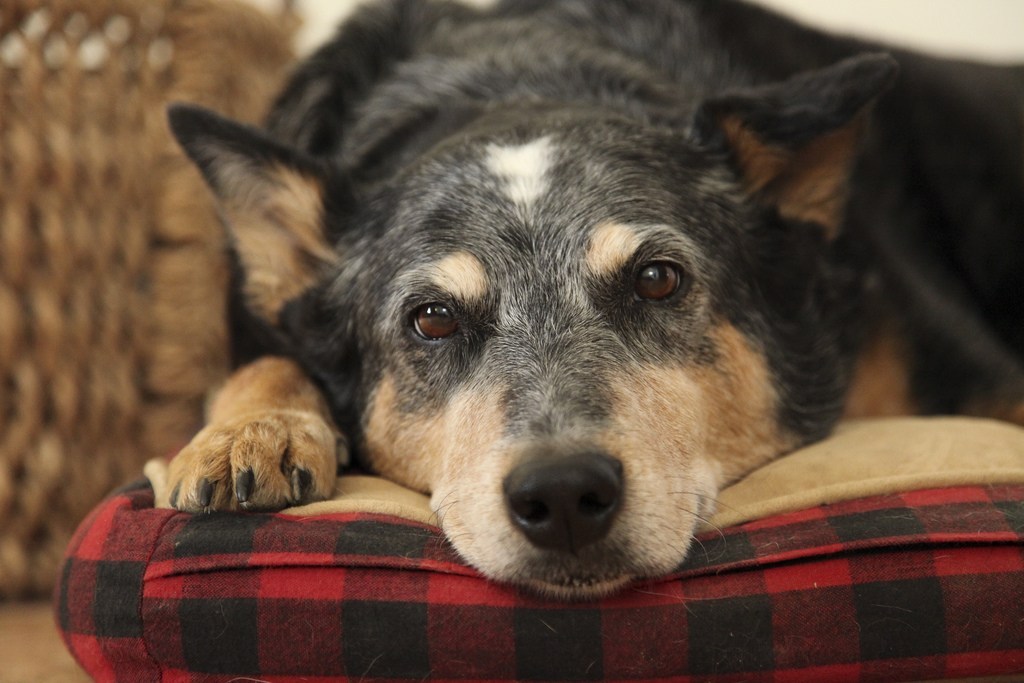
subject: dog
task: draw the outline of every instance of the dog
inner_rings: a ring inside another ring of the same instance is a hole
[[[391,0],[358,11],[330,42],[298,66],[260,130],[186,104],[169,109],[169,126],[216,196],[238,266],[236,335],[240,366],[210,406],[209,423],[170,464],[171,505],[188,512],[273,509],[329,497],[350,450],[362,467],[431,496],[432,507],[456,552],[491,579],[560,598],[591,599],[675,569],[686,556],[698,524],[711,514],[719,488],[784,453],[826,437],[841,417],[957,413],[1024,422],[1024,70],[936,59],[812,30],[758,7],[733,0],[506,0],[481,9],[438,0]]]

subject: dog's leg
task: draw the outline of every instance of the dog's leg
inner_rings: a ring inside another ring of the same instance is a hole
[[[231,376],[210,406],[207,426],[170,462],[168,473],[171,506],[189,512],[236,509],[274,509],[329,497],[334,491],[338,466],[347,462],[348,452],[345,440],[334,426],[325,401],[318,390],[294,362],[283,358],[265,357],[241,369]]]

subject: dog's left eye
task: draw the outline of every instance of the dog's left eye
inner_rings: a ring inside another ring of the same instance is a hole
[[[635,295],[639,300],[656,301],[667,299],[679,291],[683,279],[679,268],[674,264],[661,261],[644,264],[637,273],[634,288]]]
[[[446,338],[455,334],[459,328],[459,323],[453,311],[446,304],[432,303],[421,306],[415,310],[412,319],[415,331],[422,338],[428,340],[436,340]]]

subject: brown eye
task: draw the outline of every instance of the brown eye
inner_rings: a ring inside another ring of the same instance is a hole
[[[657,301],[669,298],[679,290],[682,278],[678,267],[670,263],[664,262],[653,262],[643,265],[637,275],[635,283],[635,294],[637,298],[642,300]]]
[[[423,338],[429,340],[435,340],[450,337],[458,331],[459,327],[458,321],[451,309],[443,304],[434,303],[421,306],[414,312],[413,321],[416,333]]]

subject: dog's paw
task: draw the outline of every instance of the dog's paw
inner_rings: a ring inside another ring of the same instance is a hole
[[[329,498],[335,487],[338,465],[347,462],[348,451],[345,442],[325,419],[316,413],[301,411],[269,411],[265,413],[243,416],[228,423],[212,424],[203,429],[169,464],[167,482],[171,507],[190,512],[221,510],[271,510]]]

